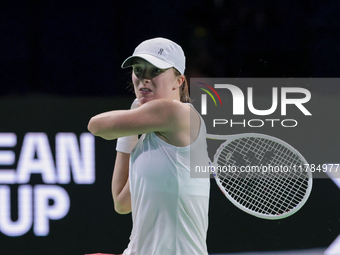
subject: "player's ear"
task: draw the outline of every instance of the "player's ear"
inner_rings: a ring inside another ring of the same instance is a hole
[[[175,90],[179,88],[184,82],[185,78],[184,75],[178,75],[180,76],[176,76],[175,84],[174,85],[173,90]]]

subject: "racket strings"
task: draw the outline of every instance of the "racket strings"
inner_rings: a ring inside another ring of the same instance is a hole
[[[297,197],[290,194],[286,194],[282,190],[279,194],[274,191],[280,191],[279,185],[270,192],[269,188],[270,184],[266,181],[267,182],[262,182],[268,185],[262,185],[262,190],[258,188],[250,189],[249,187],[250,183],[243,182],[243,185],[236,182],[226,183],[228,182],[222,182],[222,185],[228,190],[228,194],[231,194],[234,199],[242,205],[252,210],[257,211],[261,213],[272,214],[281,214],[290,210],[294,208],[301,200],[304,196]],[[234,185],[240,185],[240,188],[233,188]],[[263,195],[265,192],[269,193],[267,196]],[[255,185],[261,186],[258,181]],[[287,183],[283,183],[284,185]]]
[[[258,188],[254,189],[249,189],[249,187],[243,186],[243,190],[242,188],[235,192],[234,196],[235,200],[241,204],[242,205],[252,210],[262,213],[271,213],[271,214],[276,211],[280,211],[280,206],[278,206],[278,201],[273,200],[270,196],[270,193],[268,197],[264,196],[263,197],[263,192],[266,192],[265,188],[262,184],[262,190]],[[251,180],[255,180],[253,179],[249,179],[247,178],[248,181],[247,186],[251,185]],[[281,209],[282,213],[286,210],[285,209]],[[258,183],[253,183],[253,185],[256,185],[260,183]]]
[[[308,179],[304,179],[309,176],[307,176],[305,170],[301,171],[290,171],[286,173],[284,171],[282,177],[289,178],[290,182],[285,185],[286,188],[283,191],[286,195],[287,198],[294,202],[297,203],[302,200],[308,187]],[[293,169],[293,167],[299,167],[303,165],[303,162],[291,151],[286,148],[285,147],[282,151],[281,155],[277,154],[273,161],[274,165],[279,163],[288,166],[288,168]],[[289,203],[285,209],[286,210],[288,209]],[[288,201],[283,201],[284,205]]]
[[[227,170],[233,167],[236,171],[221,171],[216,173],[219,181],[229,195],[236,201],[250,210],[264,214],[271,214],[273,215],[282,214],[289,211],[298,205],[304,197],[308,186],[308,177],[307,172],[300,169],[300,171],[274,172],[270,171],[266,172],[258,171],[243,172],[239,171],[241,167],[249,167],[256,166],[260,169],[264,166],[280,167],[284,166],[290,168],[303,166],[303,162],[297,154],[279,143],[264,138],[248,137],[235,140],[220,150],[217,161],[217,164],[221,167],[226,166]]]

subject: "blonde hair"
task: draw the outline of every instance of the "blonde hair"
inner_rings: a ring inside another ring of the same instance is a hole
[[[184,75],[184,80],[181,86],[180,87],[180,101],[183,103],[190,103],[191,101],[189,93],[189,88],[187,80],[185,76]],[[174,73],[176,76],[180,76],[181,74],[177,69],[173,68],[174,72]]]

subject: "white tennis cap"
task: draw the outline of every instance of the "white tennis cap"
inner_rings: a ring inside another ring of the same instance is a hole
[[[132,66],[134,58],[138,57],[143,59],[149,62],[153,65],[159,68],[164,69],[173,67],[178,70],[182,74],[184,74],[185,68],[185,56],[181,46],[170,40],[164,38],[158,37],[159,38],[150,39],[143,42],[136,47],[134,51],[132,56],[128,57],[123,63],[121,67],[126,68]]]

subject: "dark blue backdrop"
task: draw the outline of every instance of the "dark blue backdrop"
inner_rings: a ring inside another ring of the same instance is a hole
[[[299,1],[287,0],[283,2],[259,0],[255,1],[246,0],[238,1],[227,0],[169,1],[106,1],[44,1],[40,0],[22,1],[5,1],[0,8],[1,39],[0,44],[0,94],[56,93],[62,95],[117,95],[128,94],[126,87],[129,76],[128,71],[120,71],[120,65],[124,59],[132,53],[137,44],[146,39],[158,36],[167,37],[181,44],[187,56],[187,75],[192,78],[203,77],[337,77],[340,65],[339,60],[340,45],[338,36],[340,21],[339,14],[340,4],[337,0],[319,1],[311,0]]]

